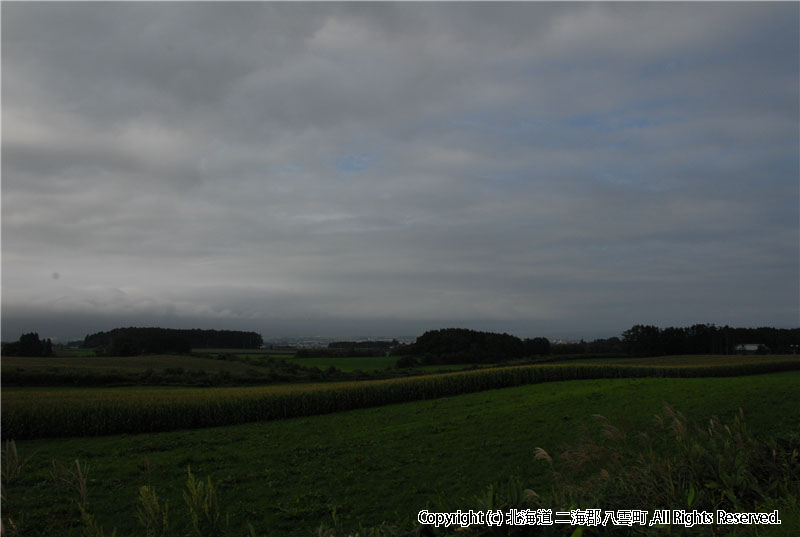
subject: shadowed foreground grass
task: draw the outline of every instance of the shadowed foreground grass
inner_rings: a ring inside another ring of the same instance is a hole
[[[220,511],[229,515],[232,535],[247,535],[249,522],[258,535],[310,535],[322,524],[339,526],[339,534],[388,522],[404,527],[413,523],[419,510],[439,504],[471,509],[476,495],[484,496],[487,485],[514,476],[525,486],[543,495],[554,482],[549,463],[534,460],[537,446],[553,456],[588,438],[584,429],[594,413],[603,415],[614,423],[622,419],[629,431],[646,431],[667,400],[690,420],[705,423],[715,414],[727,422],[742,408],[753,437],[770,440],[796,432],[800,421],[800,373],[789,372],[745,377],[701,379],[619,379],[554,382],[346,412],[265,423],[163,433],[17,442],[20,459],[26,462],[17,478],[4,484],[3,518],[10,516],[27,535],[77,535],[81,526],[75,491],[64,485],[54,486],[52,460],[68,468],[78,459],[88,468],[87,503],[96,522],[107,530],[116,527],[120,536],[142,535],[136,516],[138,487],[149,484],[170,507],[173,534],[180,536],[189,523],[183,510],[183,491],[187,466],[200,478],[210,477],[218,492]],[[635,504],[623,508],[654,509],[662,506]],[[554,470],[563,473],[556,456]]]

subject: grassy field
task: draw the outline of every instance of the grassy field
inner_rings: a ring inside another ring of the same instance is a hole
[[[313,380],[308,374],[287,372],[281,363],[326,371],[332,367],[346,373],[361,371],[368,373],[395,371],[396,357],[379,356],[367,357],[319,357],[297,358],[290,352],[265,349],[244,351],[240,349],[206,349],[191,356],[171,355],[160,355],[125,357],[107,357],[87,355],[61,356],[44,358],[30,357],[2,357],[2,372],[6,379],[5,385],[9,385],[9,379],[19,379],[16,385],[121,385],[126,384],[173,385],[265,384],[290,381],[295,375],[306,381]],[[664,367],[694,367],[752,365],[800,360],[799,356],[731,356],[709,355],[642,358],[604,358],[600,359],[556,361],[548,364],[625,365]],[[420,373],[463,370],[473,367],[469,364],[443,364],[414,367],[414,371]],[[279,371],[274,375],[269,375],[273,371]]]
[[[65,357],[87,357],[96,355],[95,349],[85,349],[81,348],[79,349],[64,349],[58,352],[58,356]]]
[[[304,367],[316,367],[322,370],[334,367],[341,371],[350,372],[358,370],[368,372],[395,368],[398,357],[392,356],[346,357],[296,357],[292,354],[234,352],[233,356],[240,358],[261,359],[275,358],[284,360],[290,363],[295,363]],[[431,372],[468,369],[472,364],[443,364],[441,365],[421,366],[414,368],[420,371]]]
[[[748,364],[757,364],[781,360],[800,360],[800,355],[679,355],[677,356],[635,357],[624,357],[584,359],[548,363],[573,363],[623,365],[664,366],[686,367],[717,366]]]
[[[209,356],[163,355],[147,355],[143,356],[121,357],[84,356],[68,357],[59,356],[43,358],[33,357],[3,357],[2,364],[3,386],[113,386],[136,385],[195,385],[208,386],[217,385],[266,383],[287,380],[294,376],[309,375],[309,372],[291,371],[289,366],[281,362],[270,364],[255,360],[230,360],[216,359]]]
[[[286,348],[272,349],[268,348],[252,349],[230,348],[194,348],[191,352],[205,354],[231,354],[244,353],[256,355],[279,356],[293,356],[296,351]]]
[[[366,371],[376,371],[395,367],[398,357],[394,356],[377,356],[373,357],[335,357],[337,358],[326,357],[291,358],[289,361],[307,367],[317,367],[324,370],[331,366],[343,371],[353,371],[357,370]],[[442,365],[419,366],[413,369],[426,372],[451,371],[466,369],[472,366],[470,364],[440,364]]]
[[[239,357],[259,358],[289,359],[295,357],[295,350],[257,349],[237,349],[215,348],[205,348],[203,349],[193,349],[192,353],[196,355],[207,355],[215,358],[224,355],[231,355]]]
[[[287,360],[305,367],[317,367],[324,370],[330,367],[335,367],[340,370],[345,371],[353,371],[357,370],[366,371],[372,371],[395,367],[397,357],[381,356],[375,356],[371,357],[321,357],[293,358]]]
[[[2,373],[21,373],[45,375],[106,375],[118,373],[123,375],[142,374],[149,370],[160,372],[167,370],[205,371],[211,374],[224,373],[237,377],[251,376],[261,367],[270,367],[270,361],[282,361],[304,367],[325,370],[332,367],[344,372],[364,371],[371,372],[395,368],[397,357],[382,356],[364,357],[318,357],[296,358],[293,353],[267,351],[244,351],[233,349],[208,349],[190,356],[174,355],[153,355],[126,357],[107,357],[90,354],[41,358],[37,357],[3,357]],[[417,367],[417,371],[428,372],[467,369],[470,364],[448,364]]]
[[[741,407],[753,432],[763,438],[797,433],[800,422],[800,371],[726,378],[651,378],[586,380],[537,384],[408,403],[264,423],[162,433],[17,442],[20,457],[27,460],[18,479],[4,484],[3,518],[12,517],[24,535],[77,535],[76,493],[68,484],[54,485],[52,460],[69,465],[77,458],[88,467],[88,507],[107,530],[116,527],[120,536],[142,534],[136,523],[135,498],[138,486],[150,483],[169,504],[174,535],[181,535],[187,522],[183,514],[182,489],[188,465],[199,478],[210,476],[217,485],[222,511],[229,513],[232,535],[246,535],[246,521],[253,525],[258,535],[311,535],[320,524],[334,525],[333,512],[343,531],[390,521],[410,524],[419,509],[441,505],[466,509],[475,507],[474,497],[483,494],[490,483],[517,475],[525,486],[541,492],[549,486],[548,465],[533,458],[536,446],[552,453],[587,436],[586,427],[596,428],[592,414],[623,420],[632,433],[648,427],[666,400],[692,419],[705,423],[712,414],[730,418]],[[632,509],[653,509],[660,506],[631,505]]]
[[[697,377],[730,376],[800,369],[800,360],[795,356],[761,360],[754,364],[746,357],[729,357],[726,363],[712,365],[672,366],[593,364],[555,364],[494,368],[422,376],[369,381],[333,382],[254,387],[174,389],[170,390],[118,390],[113,388],[49,389],[4,389],[2,396],[2,418],[4,435],[17,439],[50,436],[89,436],[105,434],[153,432],[263,421],[318,414],[454,395],[510,386],[567,380],[631,377]]]
[[[3,357],[2,362],[3,373],[16,370],[37,371],[83,371],[91,373],[100,373],[117,371],[127,373],[133,372],[140,373],[149,369],[158,370],[181,368],[185,370],[202,370],[216,373],[223,371],[239,375],[245,375],[253,366],[241,362],[220,360],[210,357],[174,355],[145,355],[126,357],[103,357],[93,356],[71,357]]]
[[[306,382],[358,376],[390,375],[385,370],[394,366],[394,361],[384,357],[366,358],[297,358],[289,354],[259,353],[204,353],[192,355],[151,355],[128,357],[82,356],[59,356],[43,358],[29,357],[4,357],[1,365],[5,386],[105,386],[140,385],[170,385],[197,386],[271,384],[283,382]],[[336,371],[327,371],[331,366],[336,367]]]

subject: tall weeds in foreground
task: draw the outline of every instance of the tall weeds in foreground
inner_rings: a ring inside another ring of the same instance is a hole
[[[23,468],[32,456],[24,459],[20,457],[14,440],[6,440],[4,449],[2,455],[2,460],[0,468],[0,500],[5,507],[7,504],[6,487],[11,485],[19,479]],[[5,523],[0,519],[0,537],[16,537],[19,533],[16,522],[8,516]]]
[[[769,443],[758,440],[750,433],[741,410],[727,423],[714,416],[703,424],[691,424],[683,414],[666,404],[647,432],[634,433],[622,422],[616,423],[600,415],[593,416],[594,426],[584,428],[579,441],[553,456],[540,446],[533,450],[533,459],[551,467],[552,487],[538,493],[524,487],[516,478],[490,485],[485,494],[475,498],[471,505],[444,505],[430,511],[451,512],[457,510],[549,510],[553,513],[575,509],[600,509],[604,512],[636,509],[648,511],[651,516],[656,509],[692,511],[765,512],[779,511],[781,526],[700,525],[690,528],[674,524],[670,527],[641,525],[619,526],[611,524],[590,526],[472,526],[468,528],[419,526],[416,530],[418,535],[499,536],[535,535],[567,537],[573,532],[593,535],[690,536],[800,536],[800,437],[782,438]]]
[[[169,533],[168,512],[168,503],[162,505],[159,501],[154,488],[148,484],[139,488],[139,504],[137,508],[137,518],[145,531],[145,537],[167,537]]]
[[[188,508],[192,528],[198,537],[215,537],[227,534],[227,519],[223,528],[222,519],[217,500],[216,492],[209,476],[205,482],[196,479],[189,468],[187,471],[188,475],[186,485],[187,489],[184,493],[184,499]]]
[[[79,506],[83,525],[83,537],[106,537],[104,530],[95,520],[93,516],[82,506]],[[116,537],[116,529],[114,529],[109,537]]]
[[[88,465],[82,465],[77,458],[74,462],[74,468],[70,467],[65,467],[60,461],[52,460],[51,477],[56,485],[63,485],[77,493],[77,501],[79,508],[84,512],[88,506],[88,491],[87,484],[89,469]]]
[[[683,414],[665,404],[661,413],[655,417],[655,427],[630,439],[624,428],[613,424],[603,416],[594,416],[600,425],[602,440],[587,436],[582,442],[565,450],[559,458],[567,474],[553,473],[559,489],[576,494],[585,489],[594,490],[608,508],[624,509],[626,505],[645,505],[652,509],[687,509],[743,511],[766,510],[778,500],[800,493],[800,438],[777,439],[773,446],[759,441],[749,432],[741,409],[728,424],[713,416],[705,425],[691,424]]]
[[[187,467],[187,479],[184,494],[188,516],[190,522],[187,535],[199,537],[225,537],[228,533],[228,522],[227,517],[223,520],[219,507],[215,488],[209,477],[206,481],[199,480],[192,474],[191,469]],[[79,536],[84,537],[117,537],[116,528],[108,535],[89,509],[88,478],[89,466],[76,458],[73,466],[66,466],[58,460],[52,460],[50,474],[55,485],[69,492],[70,496],[74,497],[80,522]],[[168,503],[160,501],[154,488],[150,484],[139,487],[137,499],[137,519],[144,531],[143,537],[169,537],[177,534],[170,530]],[[0,524],[0,537],[15,537],[25,534],[24,524],[19,524],[20,520],[15,521],[8,517],[5,523]],[[2,501],[6,508],[6,492],[3,488]],[[75,535],[74,528],[67,531],[69,535]],[[16,453],[13,449],[10,456],[14,457]]]
[[[6,486],[11,484],[19,478],[23,468],[30,458],[22,459],[19,455],[14,440],[6,440],[2,458],[2,470],[0,473],[3,482]]]

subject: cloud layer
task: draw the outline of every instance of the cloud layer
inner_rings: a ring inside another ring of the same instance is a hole
[[[264,334],[402,334],[454,324],[508,330],[523,335],[613,335],[635,323],[797,326],[800,295],[798,28],[797,3],[630,4],[336,3],[13,3],[2,5],[3,102],[2,217],[3,338],[31,329],[65,338],[124,324],[199,325],[254,329]]]

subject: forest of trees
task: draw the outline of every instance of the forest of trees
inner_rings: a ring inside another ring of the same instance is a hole
[[[521,358],[526,356],[550,354],[550,342],[546,338],[522,339],[506,333],[501,334],[456,328],[449,328],[425,332],[413,344],[397,346],[391,353],[400,356],[409,356],[424,364],[469,363],[493,363]]]
[[[746,328],[718,327],[712,324],[696,324],[691,326],[661,328],[651,325],[635,325],[622,333],[622,337],[553,344],[546,338],[521,339],[512,335],[455,328],[427,331],[410,344],[401,345],[396,341],[338,341],[329,344],[327,349],[297,350],[297,356],[375,356],[387,353],[404,358],[404,364],[494,363],[531,357],[581,355],[585,357],[614,355],[647,356],[694,354],[733,354],[741,351],[743,345],[749,345],[748,352],[779,354],[797,353],[800,349],[800,328],[782,329],[768,327]],[[221,330],[144,328],[128,327],[87,335],[82,347],[95,349],[97,353],[112,356],[164,353],[187,353],[196,348],[223,348],[254,349],[263,346],[262,336],[254,332]],[[41,340],[37,333],[26,333],[16,342],[3,344],[3,354],[13,356],[49,356],[53,354],[53,346],[50,340]]]
[[[547,356],[607,356],[611,355],[646,356],[700,354],[733,354],[740,351],[742,345],[754,345],[759,353],[782,354],[797,353],[800,345],[800,328],[795,329],[718,327],[712,324],[698,324],[687,327],[670,327],[662,329],[652,325],[636,325],[622,333],[622,338],[616,337],[586,341],[551,344],[547,338],[521,339],[505,333],[501,334],[454,328],[427,331],[412,344],[398,346],[392,349],[392,355],[402,356],[402,365],[460,363],[495,363],[523,358]]]
[[[672,327],[662,328],[651,325],[636,325],[622,333],[621,337],[555,344],[551,346],[551,355],[588,355],[592,356],[611,355],[646,356],[704,354],[736,354],[740,345],[755,345],[759,353],[782,354],[797,353],[800,345],[800,329],[780,329],[768,327],[754,328],[734,328],[727,326],[718,327],[712,324],[697,324],[687,327]]]
[[[51,356],[53,353],[53,346],[50,339],[45,340],[41,340],[38,333],[27,333],[22,335],[17,342],[4,343],[2,346],[2,354],[10,356],[41,357]]]
[[[100,332],[86,336],[82,347],[95,349],[101,353],[114,356],[127,356],[156,353],[188,353],[194,348],[224,348],[255,349],[263,345],[263,340],[260,334],[252,332],[221,330],[142,328],[129,327],[114,329],[108,332]]]
[[[675,355],[686,354],[735,354],[739,345],[753,344],[761,346],[760,353],[783,354],[796,352],[800,339],[800,328],[788,329],[780,329],[768,327],[754,328],[733,328],[728,326],[718,327],[712,324],[697,324],[689,327],[669,327],[664,329],[649,325],[636,325],[622,334],[622,347],[628,355],[639,356]]]

